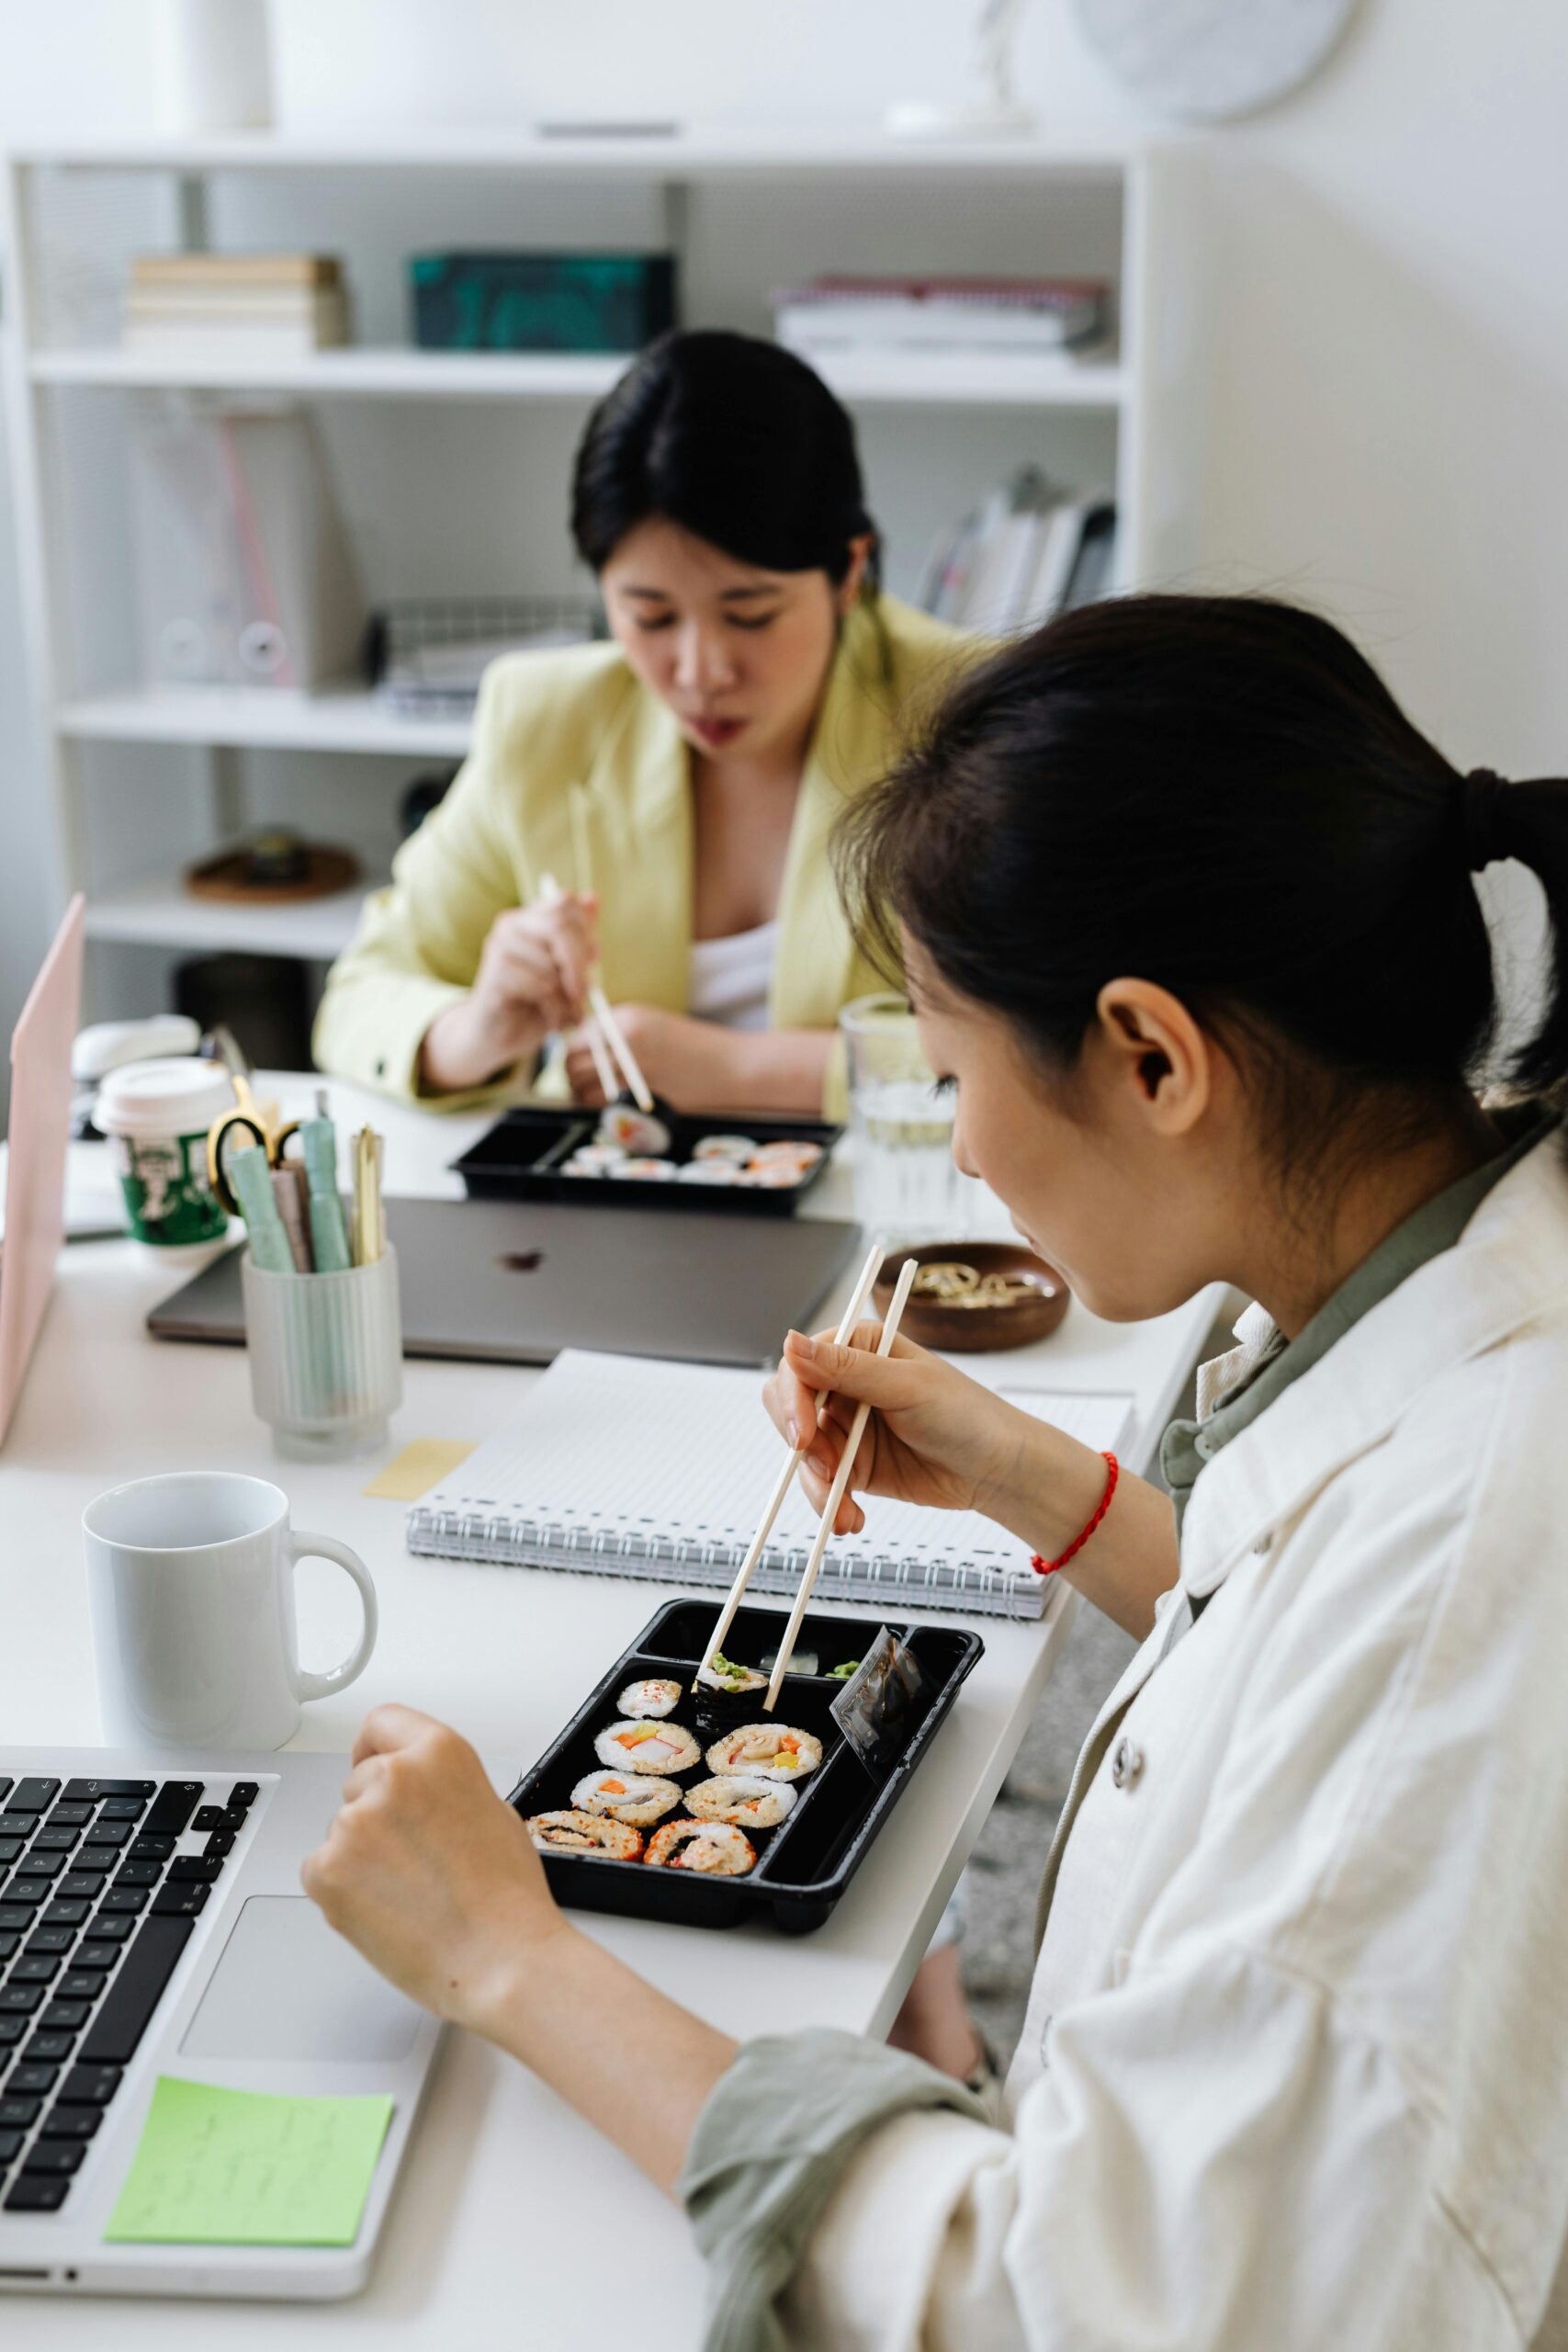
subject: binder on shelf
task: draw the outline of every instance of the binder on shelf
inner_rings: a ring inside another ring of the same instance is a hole
[[[300,406],[149,396],[139,403],[132,436],[132,502],[144,668],[152,683],[310,686],[352,669],[363,631],[364,613],[348,540],[336,507],[314,418]]]

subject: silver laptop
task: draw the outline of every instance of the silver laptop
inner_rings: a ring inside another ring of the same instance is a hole
[[[398,1254],[404,1350],[409,1355],[545,1364],[565,1347],[753,1368],[771,1364],[790,1325],[805,1326],[845,1268],[861,1238],[855,1224],[812,1218],[759,1219],[630,1208],[393,1198],[387,1203],[388,1229]],[[162,1338],[243,1342],[244,1323],[237,1250],[226,1253],[148,1315],[148,1329]]]
[[[345,2297],[364,2285],[442,2028],[378,1976],[299,1892],[299,1868],[335,1813],[348,1763],[342,1755],[289,1753],[223,1760],[165,1751],[0,1747],[0,2290],[314,2299]],[[385,2094],[393,2107],[355,2243],[338,2247],[115,2243],[105,2237],[159,2076],[232,2088],[294,2095]]]

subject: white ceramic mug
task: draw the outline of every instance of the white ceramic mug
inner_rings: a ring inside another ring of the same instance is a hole
[[[145,1478],[112,1488],[96,1498],[84,1514],[90,1608],[103,1732],[108,1743],[260,1750],[282,1747],[299,1726],[301,1702],[326,1696],[355,1681],[372,1653],[378,1628],[378,1602],[369,1572],[351,1548],[323,1536],[290,1532],[287,1496],[268,1481],[237,1474],[184,1473]],[[328,1673],[311,1673],[299,1665],[293,1568],[305,1556],[324,1556],[344,1567],[359,1589],[365,1616],[361,1636],[351,1657]]]

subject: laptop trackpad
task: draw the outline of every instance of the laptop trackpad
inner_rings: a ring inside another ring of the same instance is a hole
[[[315,1905],[303,1897],[256,1895],[247,1899],[181,2045],[181,2054],[194,2058],[237,2060],[396,2061],[409,2052],[424,2013],[384,1981],[326,1922]]]

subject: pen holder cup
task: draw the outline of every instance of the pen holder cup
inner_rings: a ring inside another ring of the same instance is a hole
[[[378,1261],[340,1272],[276,1274],[257,1268],[248,1249],[241,1261],[252,1391],[255,1412],[272,1428],[276,1452],[290,1460],[336,1461],[376,1451],[387,1439],[389,1416],[402,1401],[400,1306],[396,1253],[389,1247]]]

